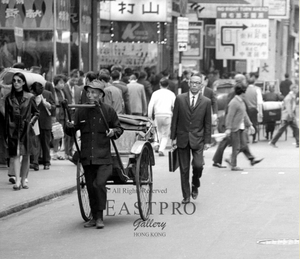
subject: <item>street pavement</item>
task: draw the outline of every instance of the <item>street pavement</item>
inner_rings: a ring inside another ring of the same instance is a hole
[[[212,159],[216,146],[205,152],[205,167],[198,199],[188,206],[186,213],[181,206],[178,212],[173,206],[181,201],[179,170],[173,173],[168,172],[167,156],[161,157],[155,154],[156,164],[153,168],[154,180],[154,190],[153,199],[156,203],[150,218],[157,222],[166,222],[166,228],[159,230],[144,226],[134,230],[133,223],[138,216],[133,212],[137,210],[129,204],[136,202],[136,195],[129,193],[134,186],[110,186],[108,198],[115,203],[105,215],[105,235],[96,235],[97,231],[82,236],[82,220],[77,206],[68,207],[71,198],[73,204],[77,202],[75,195],[70,196],[65,202],[57,200],[52,202],[52,206],[60,206],[50,210],[50,205],[42,208],[41,218],[36,215],[32,216],[25,209],[67,193],[75,194],[76,168],[70,161],[51,161],[50,170],[44,170],[41,165],[39,171],[29,170],[29,190],[13,191],[12,186],[8,181],[6,168],[0,168],[0,180],[1,232],[7,234],[8,239],[1,237],[1,251],[6,252],[8,258],[14,258],[8,248],[10,240],[18,240],[18,232],[8,222],[13,222],[21,228],[26,228],[26,233],[34,233],[39,226],[51,235],[43,237],[45,243],[41,249],[34,247],[34,235],[30,238],[31,242],[18,244],[23,252],[29,247],[33,251],[27,252],[35,255],[22,258],[35,258],[40,253],[45,254],[39,258],[46,258],[51,252],[53,258],[71,258],[70,256],[57,257],[57,253],[63,253],[59,249],[55,252],[56,247],[62,247],[56,234],[66,227],[72,236],[64,238],[64,254],[71,253],[66,247],[73,247],[73,242],[81,242],[77,244],[82,248],[90,243],[102,244],[93,250],[74,250],[72,258],[80,258],[86,253],[86,258],[96,258],[100,251],[104,259],[116,254],[115,258],[167,258],[248,258],[279,258],[299,258],[299,151],[289,129],[287,140],[283,136],[278,142],[278,149],[269,146],[264,139],[255,144],[250,144],[250,149],[256,158],[265,158],[262,162],[252,167],[242,153],[238,157],[238,166],[244,168],[244,172],[232,172],[229,168],[219,169],[212,166]],[[141,249],[134,250],[124,243],[127,239]],[[114,236],[125,252],[115,249]],[[227,148],[223,158],[229,157],[232,148]],[[124,200],[128,207],[129,216],[124,206]],[[162,211],[162,206],[169,206]],[[45,217],[49,209],[49,217]],[[76,232],[70,232],[73,227]],[[164,245],[157,246],[158,242]]]
[[[8,180],[6,165],[0,165],[0,218],[59,196],[65,194],[72,192],[76,190],[76,166],[68,160],[52,160],[50,170],[44,170],[42,165],[39,166],[39,171],[30,170],[28,179],[29,190],[14,191],[11,184]],[[258,166],[266,167],[267,171],[274,170],[280,174],[289,171],[299,170],[299,162],[290,161],[294,154],[299,154],[299,150],[295,148],[295,141],[290,130],[287,141],[284,133],[277,143],[279,149],[271,148],[261,135],[260,139],[262,140],[255,144],[250,144],[250,149],[256,158],[265,158]],[[219,171],[223,173],[229,173],[229,169],[219,169],[212,167],[212,158],[216,149],[216,145],[204,153],[206,166],[205,164],[204,176],[207,172],[207,167],[210,171]],[[253,171],[256,167],[250,167],[248,162],[244,157],[242,153],[238,157],[238,165],[246,170],[240,174],[248,174],[247,170],[249,167],[249,172]],[[226,148],[223,159],[230,156],[231,148]],[[165,155],[166,171],[168,165],[167,156],[167,151]],[[299,161],[298,155],[294,158]],[[224,161],[222,165],[227,165]],[[294,165],[298,165],[295,169]],[[274,164],[277,167],[273,168]]]

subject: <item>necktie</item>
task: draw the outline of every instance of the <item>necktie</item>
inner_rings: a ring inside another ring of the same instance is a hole
[[[192,102],[191,107],[194,107],[194,104],[195,96],[192,97]]]

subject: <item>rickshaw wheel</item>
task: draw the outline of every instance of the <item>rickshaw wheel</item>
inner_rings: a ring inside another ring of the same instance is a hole
[[[154,152],[146,145],[144,145],[141,152],[138,157],[136,165],[135,179],[136,183],[138,203],[138,207],[141,218],[145,221],[149,218],[150,211],[152,198],[153,179],[152,174],[152,166],[150,162],[150,156],[151,156],[150,152]]]
[[[77,193],[79,204],[81,214],[82,218],[86,221],[88,221],[92,218],[91,211],[89,203],[89,198],[87,190],[86,182],[85,180],[84,171],[81,163],[78,160],[77,167],[77,175],[76,179],[77,187]]]

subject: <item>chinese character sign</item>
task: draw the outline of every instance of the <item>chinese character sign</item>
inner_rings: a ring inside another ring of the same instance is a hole
[[[168,21],[169,17],[172,17],[167,13],[171,13],[171,0],[142,0],[144,1],[138,0],[117,0],[113,1],[106,1],[100,3],[100,15],[101,19],[104,19],[118,21],[138,21],[143,20],[141,21],[161,22]]]
[[[216,53],[217,59],[264,59],[268,58],[269,34],[268,7],[234,6],[230,7],[226,7],[217,7],[217,19],[216,26],[217,30],[216,35]]]

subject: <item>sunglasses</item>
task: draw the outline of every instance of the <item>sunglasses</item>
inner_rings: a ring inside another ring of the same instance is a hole
[[[12,81],[13,83],[17,82],[18,83],[22,83],[24,81],[20,79],[13,79]]]

